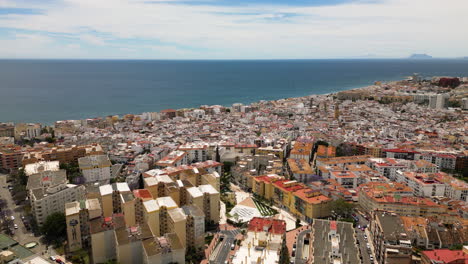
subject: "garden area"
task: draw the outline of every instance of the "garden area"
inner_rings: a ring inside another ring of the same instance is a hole
[[[278,211],[274,209],[260,201],[256,199],[252,199],[255,204],[257,208],[263,216],[270,216],[278,214]]]

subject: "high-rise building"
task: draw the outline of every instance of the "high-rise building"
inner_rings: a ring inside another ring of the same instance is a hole
[[[111,167],[112,165],[107,155],[94,155],[92,156],[88,156],[80,158],[78,160],[79,167],[83,174],[84,178],[87,183],[92,182],[99,182],[108,183],[111,177]]]
[[[38,224],[40,226],[44,223],[49,215],[59,212],[65,212],[65,203],[84,199],[85,195],[85,187],[69,184],[66,175],[66,171],[62,170],[57,171],[42,171],[42,172],[30,175],[28,179],[27,189],[28,191],[33,213]]]
[[[198,206],[194,205],[186,205],[182,207],[182,209],[186,216],[186,237],[187,241],[186,243],[187,249],[191,248],[198,251],[198,250],[203,249],[205,241],[204,242],[205,232],[205,216],[202,210]]]
[[[65,212],[67,228],[68,248],[71,252],[87,247],[91,245],[91,237],[89,225],[89,221],[93,219],[99,218],[102,216],[102,212],[100,204],[98,199],[89,199],[87,200],[75,201],[65,204]]]

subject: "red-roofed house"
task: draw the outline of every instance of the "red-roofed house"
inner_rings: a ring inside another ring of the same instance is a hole
[[[467,264],[468,262],[468,254],[460,250],[438,249],[437,250],[423,251],[421,255],[422,256],[421,261],[422,264]]]
[[[266,232],[274,234],[285,234],[286,230],[286,222],[283,220],[276,219],[272,218],[264,218],[254,217],[249,223],[248,230],[254,232]]]

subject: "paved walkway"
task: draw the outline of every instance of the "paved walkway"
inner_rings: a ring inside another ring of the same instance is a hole
[[[226,206],[221,200],[220,202],[220,219],[219,224],[226,224],[227,220],[226,211]]]

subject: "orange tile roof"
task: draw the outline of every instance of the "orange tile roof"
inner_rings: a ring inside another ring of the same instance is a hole
[[[153,198],[150,192],[148,191],[150,190],[144,189],[138,189],[133,191],[134,196],[137,197],[144,199],[153,199]]]
[[[305,188],[294,192],[294,195],[302,200],[307,203],[312,204],[317,204],[325,202],[332,200],[332,199],[320,193],[320,191],[313,190],[309,188]],[[316,194],[315,196],[308,197],[311,193],[312,192]]]
[[[272,218],[264,218],[254,217],[249,223],[248,231],[258,232],[262,232],[266,230],[268,233],[279,234],[284,234],[286,231],[286,222],[283,220],[276,219]]]

